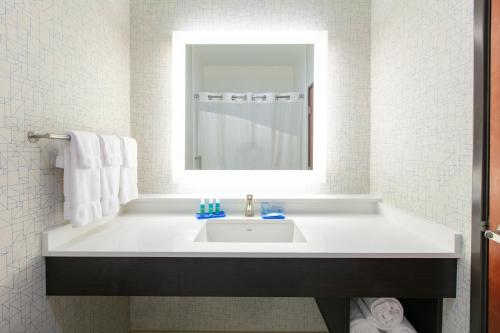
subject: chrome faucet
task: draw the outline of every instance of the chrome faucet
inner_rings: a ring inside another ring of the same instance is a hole
[[[247,194],[246,197],[246,198],[245,217],[252,217],[254,216],[253,203],[253,195],[251,194]]]

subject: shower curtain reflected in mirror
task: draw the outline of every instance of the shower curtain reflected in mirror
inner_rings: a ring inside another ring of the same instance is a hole
[[[303,169],[302,155],[305,131],[305,110],[304,101],[297,92],[277,95],[271,93],[263,94],[247,94],[225,93],[220,94],[200,93],[194,103],[196,128],[193,139],[197,146],[195,152],[197,157],[196,169],[211,170],[298,170]]]

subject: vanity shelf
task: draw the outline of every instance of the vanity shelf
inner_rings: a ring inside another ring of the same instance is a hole
[[[457,259],[453,258],[242,258],[175,257],[46,257],[46,295],[77,295],[132,296],[224,296],[257,297],[314,297],[331,333],[349,332],[349,297],[380,297],[389,296],[403,298],[407,316],[419,332],[441,332],[441,299],[456,297],[456,269]]]

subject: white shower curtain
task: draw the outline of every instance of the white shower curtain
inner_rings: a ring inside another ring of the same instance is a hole
[[[201,92],[196,108],[197,120],[197,155],[201,157],[201,170],[294,170],[301,169],[301,147],[302,143],[304,107],[303,100],[296,98],[298,94],[291,94],[292,98],[275,101],[273,93],[273,100],[269,101],[269,94],[266,102],[253,98],[251,94],[246,95],[226,93],[212,96],[224,96],[220,98],[207,99]],[[234,95],[241,98],[234,99]]]

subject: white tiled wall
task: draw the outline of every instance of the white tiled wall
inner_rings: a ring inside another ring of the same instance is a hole
[[[130,133],[129,100],[130,88],[129,53],[129,3],[124,0],[28,0],[24,1],[0,1],[0,333],[38,332],[128,332],[128,298],[74,297],[45,297],[44,264],[41,254],[41,231],[50,225],[62,223],[62,172],[53,168],[57,143],[42,140],[39,144],[30,144],[25,141],[26,130],[60,133],[69,128],[84,129],[121,134]]]
[[[382,195],[385,200],[462,232],[465,239],[463,258],[459,263],[457,299],[445,301],[444,318],[444,332],[451,333],[468,332],[469,321],[470,249],[472,148],[473,90],[473,0],[373,0],[372,4],[371,51],[371,191]]]
[[[182,192],[182,188],[171,183],[170,164],[169,160],[171,143],[170,129],[171,99],[171,61],[170,46],[172,30],[294,30],[308,29],[329,31],[329,73],[330,77],[328,91],[328,185],[303,190],[342,193],[365,193],[369,191],[369,25],[369,0],[251,0],[247,1],[229,0],[202,1],[184,0],[146,1],[132,0],[131,5],[131,109],[132,133],[139,141],[139,173],[140,191],[146,193]]]

